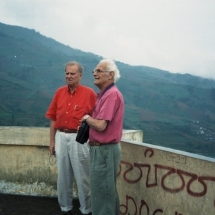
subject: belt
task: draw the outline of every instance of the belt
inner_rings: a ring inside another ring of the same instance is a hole
[[[117,142],[101,143],[97,141],[90,141],[88,142],[90,146],[97,146],[106,145],[113,144],[117,144]]]
[[[77,133],[77,130],[73,129],[59,129],[60,132],[69,133]]]

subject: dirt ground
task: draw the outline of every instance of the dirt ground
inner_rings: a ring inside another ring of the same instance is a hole
[[[0,194],[0,215],[62,215],[61,211],[58,204],[57,198],[42,197],[28,196],[16,195],[4,194]],[[74,206],[73,210],[73,214],[75,215],[79,215],[83,214],[79,211],[79,202],[76,198],[73,202],[73,206]]]

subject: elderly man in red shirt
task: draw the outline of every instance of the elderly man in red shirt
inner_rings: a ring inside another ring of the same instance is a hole
[[[91,214],[91,205],[89,175],[89,146],[87,143],[83,144],[76,142],[77,131],[82,117],[87,114],[91,114],[96,102],[96,95],[92,88],[80,85],[80,81],[82,77],[83,68],[78,62],[70,62],[66,64],[65,71],[67,86],[62,87],[57,90],[45,116],[50,119],[50,145],[49,149],[51,154],[56,153],[58,176],[57,186],[58,194],[58,202],[64,215],[72,215],[73,185],[73,179],[75,178],[77,183],[79,200],[80,202],[80,211],[84,214]]]
[[[97,66],[93,73],[94,79],[94,83],[100,90],[95,107],[91,116],[86,114],[81,120],[86,120],[90,127],[89,142],[90,148],[90,178],[92,209],[92,215],[120,215],[119,204],[119,199],[116,187],[116,179],[121,157],[121,153],[120,142],[122,135],[123,126],[124,106],[123,96],[117,88],[114,83],[119,79],[120,75],[119,71],[113,60],[107,59],[103,59]]]

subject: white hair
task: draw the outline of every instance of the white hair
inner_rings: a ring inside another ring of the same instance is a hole
[[[107,66],[106,67],[107,71],[109,72],[113,71],[114,73],[114,83],[116,83],[120,77],[120,72],[117,67],[115,63],[112,59],[104,59],[99,62],[101,63],[106,63]]]

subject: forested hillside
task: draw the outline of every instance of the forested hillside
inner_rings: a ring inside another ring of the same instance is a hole
[[[144,66],[133,66],[120,62],[116,62],[121,73],[121,78],[117,84],[123,94],[125,102],[125,108],[124,128],[143,130],[144,134],[144,142],[168,147],[204,155],[215,157],[215,81],[194,76],[187,74],[183,75]],[[44,116],[55,90],[60,86],[65,85],[64,76],[64,65],[69,61],[74,60],[80,62],[84,67],[84,75],[81,83],[93,87],[97,93],[98,89],[93,84],[92,71],[102,57],[94,54],[71,48],[52,39],[44,36],[34,30],[15,26],[11,26],[0,23],[0,125],[9,126],[49,126],[49,122]]]

